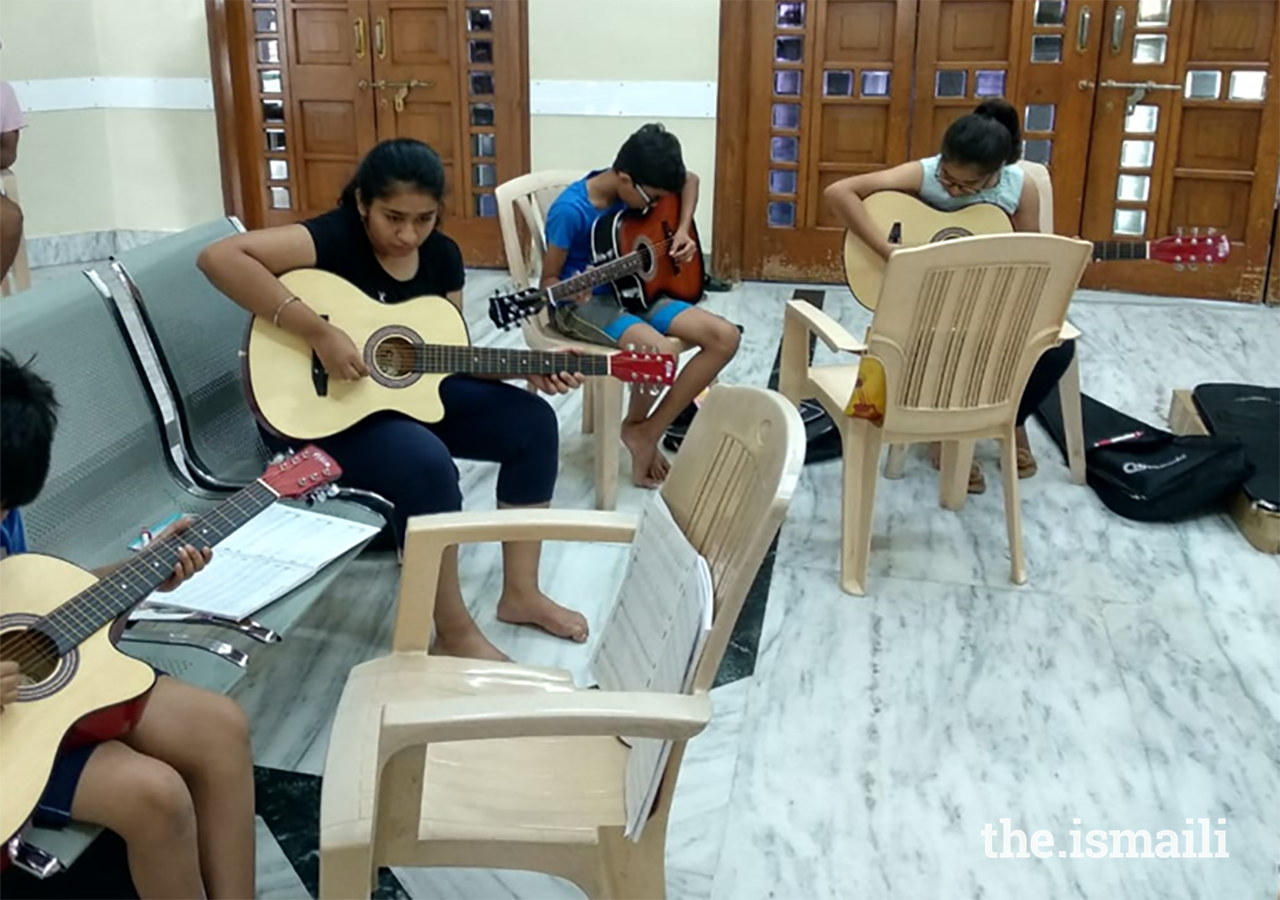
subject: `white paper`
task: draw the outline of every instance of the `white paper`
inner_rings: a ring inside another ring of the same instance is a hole
[[[641,514],[621,588],[592,659],[592,673],[600,689],[619,691],[648,691],[681,694],[690,686],[701,650],[711,629],[713,610],[712,580],[709,566],[678,528],[660,495],[655,493]],[[623,739],[631,747],[626,770],[625,796],[628,823],[625,834],[638,841],[649,816],[670,750],[670,742],[653,739]]]
[[[378,527],[278,504],[269,507],[215,546],[212,561],[199,575],[168,594],[153,595],[158,602],[239,619],[247,617],[304,583],[331,561],[377,533]],[[161,620],[174,617],[173,613],[152,611],[144,607],[135,611],[130,618]]]

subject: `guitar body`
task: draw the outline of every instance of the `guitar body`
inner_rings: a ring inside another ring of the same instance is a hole
[[[878,231],[888,237],[897,232],[900,237],[895,243],[905,248],[916,247],[947,240],[980,235],[1012,233],[1014,229],[1008,214],[993,204],[980,203],[952,212],[940,211],[907,194],[887,191],[869,195],[864,204]],[[860,304],[873,312],[878,303],[886,260],[851,232],[846,233],[844,255],[846,278],[850,289]]]
[[[688,262],[678,263],[669,253],[669,243],[679,224],[680,198],[675,194],[666,194],[646,211],[624,210],[597,219],[592,234],[594,262],[599,265],[638,250],[644,255],[645,266],[639,274],[620,278],[612,284],[622,305],[631,312],[642,312],[663,296],[694,304],[702,298],[704,279],[702,251],[695,225],[691,230],[691,236],[699,248]]]
[[[445,415],[438,386],[449,373],[431,374],[396,370],[395,365],[374,365],[376,354],[397,354],[413,343],[466,346],[470,343],[465,321],[452,302],[440,297],[422,297],[396,304],[380,304],[340,277],[310,268],[287,273],[280,280],[314,310],[350,336],[357,347],[365,348],[365,361],[372,375],[353,382],[324,378],[308,342],[258,317],[252,322],[247,343],[246,376],[250,403],[266,426],[280,437],[303,440],[322,438],[345,430],[377,411],[392,410],[426,423],[438,421]],[[323,389],[317,387],[318,379],[326,383]]]
[[[0,835],[6,841],[18,833],[31,816],[46,786],[60,747],[113,739],[130,730],[140,718],[147,694],[157,678],[153,668],[118,651],[112,642],[108,624],[62,658],[51,657],[46,676],[20,688],[18,702],[6,707],[0,717]],[[20,631],[36,619],[49,614],[98,580],[91,574],[63,560],[35,554],[21,554],[0,560],[0,648],[18,639]]]

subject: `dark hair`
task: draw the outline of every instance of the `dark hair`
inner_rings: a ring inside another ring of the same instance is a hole
[[[1016,163],[1021,158],[1021,130],[1019,114],[1011,104],[1001,98],[983,101],[973,112],[953,121],[943,137],[942,154],[944,160],[976,166],[985,171],[993,172],[1005,165]]]
[[[398,138],[380,142],[362,159],[354,176],[345,188],[340,198],[340,205],[352,208],[356,207],[357,195],[366,205],[390,195],[396,182],[406,184],[440,201],[445,191],[445,172],[439,156],[430,146],[418,140],[406,138]]]
[[[620,149],[613,165],[614,171],[627,173],[636,184],[648,186],[666,191],[677,192],[683,188],[686,178],[686,171],[678,139],[660,124],[652,123],[645,125],[629,137]]]
[[[4,459],[0,477],[0,505],[7,510],[27,505],[39,495],[48,476],[58,405],[51,384],[24,365],[19,364],[8,350],[0,354],[0,458]]]

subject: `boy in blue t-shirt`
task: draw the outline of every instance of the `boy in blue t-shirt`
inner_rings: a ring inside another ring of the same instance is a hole
[[[255,834],[253,773],[247,719],[234,700],[159,675],[137,725],[118,739],[60,752],[33,817],[38,826],[59,829],[72,819],[107,827],[126,840],[131,878],[140,898],[243,898],[255,896]],[[36,500],[48,475],[58,407],[51,385],[4,351],[0,356],[0,543],[4,556],[28,552],[19,508]],[[19,663],[0,659],[0,723],[6,707],[17,702],[24,679]],[[171,590],[205,566],[211,551],[186,546],[171,578],[159,590]],[[118,565],[93,571],[101,579]],[[11,609],[19,606],[17,598],[5,597]],[[182,521],[169,530],[184,530],[190,522]]]
[[[654,398],[647,390],[633,389],[628,414],[622,426],[622,439],[633,457],[633,482],[642,487],[655,487],[665,479],[669,466],[658,444],[671,424],[715,378],[736,353],[740,339],[738,328],[720,317],[677,300],[662,298],[638,316],[624,309],[608,286],[594,293],[582,295],[555,310],[554,323],[561,332],[576,339],[613,346],[649,347],[671,352],[670,336],[698,346],[700,351],[683,367],[674,383],[651,413]],[[681,217],[669,251],[677,261],[688,261],[698,249],[690,234],[698,196],[698,177],[684,167],[679,141],[659,124],[647,124],[625,141],[610,169],[594,171],[565,189],[548,210],[546,225],[547,246],[541,283],[545,288],[579,273],[592,263],[592,228],[599,217],[627,208],[643,210],[668,193],[681,194]]]

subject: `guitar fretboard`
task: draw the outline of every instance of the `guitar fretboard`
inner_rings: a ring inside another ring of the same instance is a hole
[[[1097,261],[1136,260],[1144,260],[1148,258],[1148,243],[1144,241],[1122,241],[1108,240],[1094,242],[1092,260]]]
[[[140,602],[171,576],[183,546],[212,547],[246,523],[277,499],[277,494],[263,482],[257,481],[236,494],[205,515],[193,521],[189,529],[180,535],[171,536],[148,547],[127,563],[57,608],[34,627],[56,642],[60,655],[66,653]]]
[[[631,252],[613,261],[587,270],[543,290],[545,298],[549,303],[572,296],[629,275],[637,274],[645,267],[644,257],[638,252]]]
[[[464,346],[422,344],[413,346],[411,359],[397,361],[414,371],[424,373],[455,373],[489,375],[555,374],[562,372],[578,373],[589,376],[610,375],[609,357],[601,354],[580,354]]]

